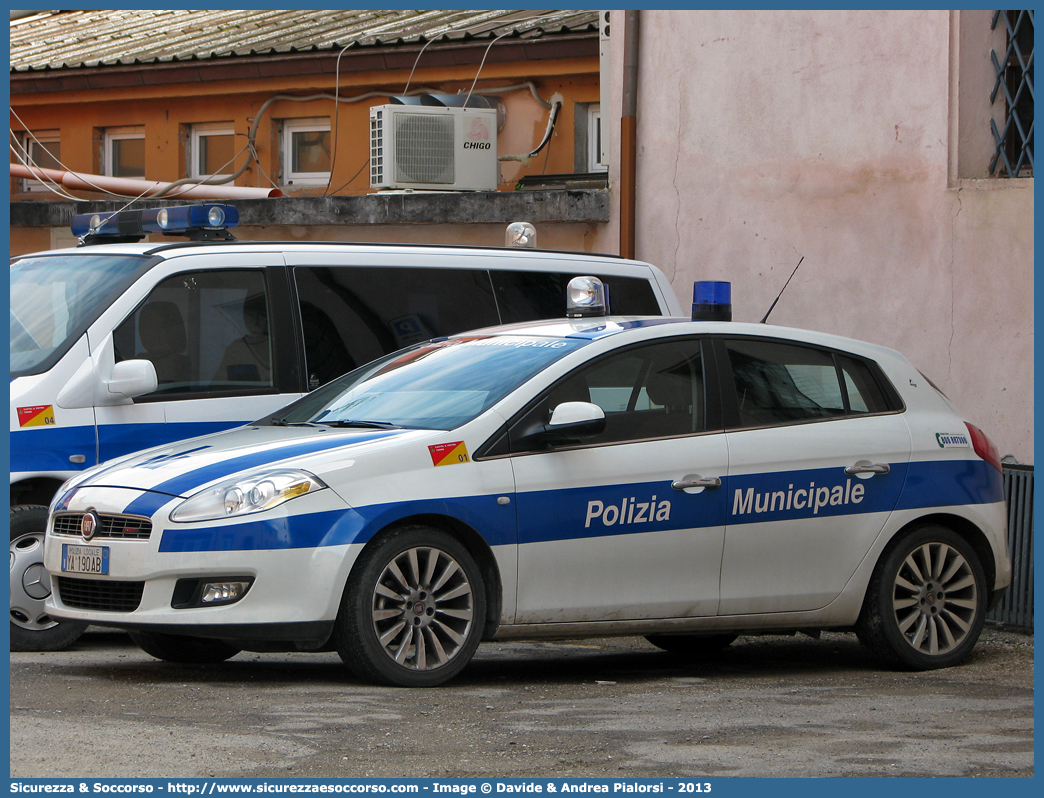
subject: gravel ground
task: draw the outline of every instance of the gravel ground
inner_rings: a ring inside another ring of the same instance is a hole
[[[600,777],[1033,777],[1033,636],[988,627],[970,659],[960,667],[920,674],[879,669],[851,634],[824,634],[822,639],[773,636],[743,638],[715,657],[695,663],[658,650],[640,638],[482,644],[473,663],[452,683],[435,689],[405,690],[363,685],[349,675],[334,654],[241,654],[220,666],[179,666],[150,659],[120,633],[90,632],[69,652],[11,654],[11,777]]]

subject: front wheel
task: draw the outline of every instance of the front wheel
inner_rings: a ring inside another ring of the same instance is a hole
[[[46,612],[45,601],[51,594],[51,582],[43,564],[43,547],[48,515],[46,507],[35,505],[23,505],[10,508],[10,650],[15,651],[58,651],[66,648],[78,639],[87,627],[86,622],[58,621]]]
[[[358,676],[371,681],[405,687],[431,687],[448,681],[466,666],[477,648],[485,620],[485,595],[481,575],[473,558],[460,542],[440,530],[420,526],[397,529],[360,557],[350,577],[335,626],[334,643],[341,658]]]
[[[987,593],[984,571],[974,550],[964,539],[949,529],[938,525],[920,527],[905,537],[879,562],[870,583],[856,630],[860,640],[883,659],[894,664],[920,670],[950,667],[966,658],[977,641],[985,621]]]
[[[153,632],[131,631],[128,636],[146,653],[158,659],[170,662],[184,664],[210,664],[222,662],[238,654],[240,650],[220,640]]]

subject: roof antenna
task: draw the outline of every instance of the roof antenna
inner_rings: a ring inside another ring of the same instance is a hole
[[[761,320],[760,323],[765,324],[769,316],[791,280],[797,271],[804,259],[804,256],[802,256],[795,268],[765,315]]]

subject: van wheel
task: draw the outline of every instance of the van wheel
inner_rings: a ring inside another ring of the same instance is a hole
[[[87,627],[86,622],[58,621],[47,614],[44,602],[51,594],[50,578],[43,566],[43,546],[48,514],[46,507],[35,505],[23,505],[10,508],[10,650],[15,651],[55,651],[65,649],[78,639]]]
[[[461,543],[442,531],[433,528],[416,526],[397,529],[359,558],[348,581],[334,630],[334,644],[342,660],[360,677],[372,681],[404,687],[428,687],[447,682],[467,665],[477,648],[485,620],[485,595],[481,576],[473,558]]]
[[[716,652],[728,647],[737,639],[738,635],[726,634],[717,634],[713,635],[650,635],[645,638],[651,644],[665,651],[688,657],[695,657]]]
[[[238,654],[240,650],[220,640],[168,634],[155,632],[129,631],[129,638],[145,652],[159,660],[184,664],[210,664],[222,662]]]
[[[977,641],[985,620],[987,595],[984,571],[974,550],[962,537],[941,525],[927,525],[915,530],[900,540],[879,562],[871,579],[856,629],[859,640],[881,658],[895,665],[921,670],[949,667],[965,659]]]

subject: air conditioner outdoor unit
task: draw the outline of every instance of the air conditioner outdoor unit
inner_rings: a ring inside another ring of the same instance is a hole
[[[497,159],[497,110],[484,108],[434,107],[411,105],[384,105],[370,108],[371,149],[370,186],[376,189],[404,189],[492,191],[497,189],[499,182],[499,165]]]

